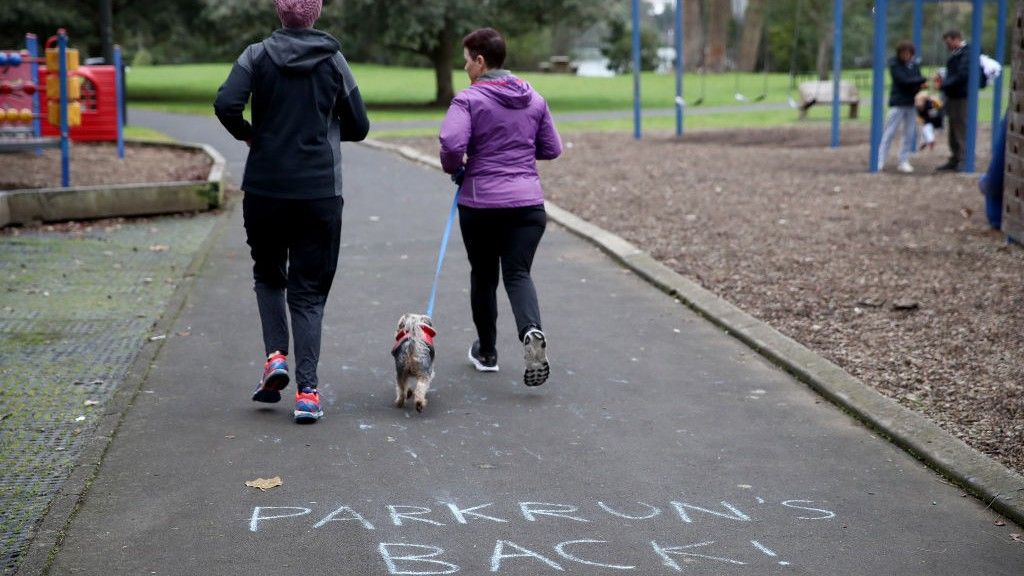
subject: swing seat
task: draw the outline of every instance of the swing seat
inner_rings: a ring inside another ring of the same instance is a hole
[[[809,109],[813,106],[819,104],[826,104],[831,105],[833,101],[833,81],[811,81],[800,83],[799,88],[800,101],[798,107],[801,119],[805,118]],[[849,119],[857,119],[860,99],[856,86],[851,82],[841,80],[839,94],[841,104],[849,106]]]

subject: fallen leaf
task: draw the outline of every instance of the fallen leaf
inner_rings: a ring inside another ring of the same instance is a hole
[[[234,435],[226,435],[225,438],[228,439],[233,439],[237,437]]]
[[[150,245],[149,250],[152,252],[165,252],[169,250],[169,246],[160,244]]]
[[[262,491],[265,491],[272,488],[283,485],[283,482],[279,476],[267,479],[259,478],[245,482],[245,486],[256,488]]]
[[[84,403],[85,406],[94,406],[99,404],[99,401],[95,400],[85,400]]]
[[[477,467],[481,469],[493,469],[497,468],[495,465],[491,464],[477,464]]]
[[[966,219],[971,217],[974,211],[970,208],[965,207],[960,209],[960,215]]]
[[[166,335],[155,335],[157,336],[153,336],[148,339],[150,342],[162,340],[166,338]]]
[[[1019,542],[1024,542],[1024,538],[1021,534],[1017,533],[1011,533],[1010,536],[1012,540]]]
[[[1003,520],[999,519],[1000,520],[996,520],[994,524],[997,526],[1005,526],[1005,522]]]
[[[177,332],[177,336],[181,337],[185,337],[190,336],[191,332],[189,331],[179,331],[181,332]]]

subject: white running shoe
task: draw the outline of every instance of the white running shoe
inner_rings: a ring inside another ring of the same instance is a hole
[[[544,335],[539,329],[532,328],[523,337],[525,362],[524,383],[528,386],[539,386],[545,383],[550,373],[550,366],[546,356],[546,339]]]
[[[908,161],[904,161],[898,164],[897,170],[902,173],[912,173],[914,170],[910,163]]]

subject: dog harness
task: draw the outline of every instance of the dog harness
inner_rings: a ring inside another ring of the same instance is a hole
[[[423,333],[425,342],[432,351],[433,348],[433,339],[437,332],[430,326],[421,322],[418,326],[419,326]],[[402,343],[412,337],[412,333],[404,330],[399,330],[395,336],[395,343],[392,350],[393,354],[397,350]]]

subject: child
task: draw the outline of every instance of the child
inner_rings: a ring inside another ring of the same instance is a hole
[[[942,104],[940,99],[930,94],[929,90],[925,89],[917,93],[914,100],[918,118],[918,122],[922,125],[922,143],[919,150],[934,149],[935,135],[935,130],[943,128],[943,115]]]

